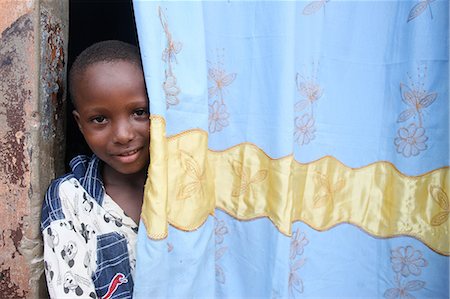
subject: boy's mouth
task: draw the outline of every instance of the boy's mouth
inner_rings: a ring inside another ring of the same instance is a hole
[[[129,163],[133,163],[137,160],[140,155],[140,152],[142,148],[138,148],[140,149],[137,149],[120,153],[116,155],[115,154],[116,159],[122,163],[129,164]]]
[[[127,157],[125,156],[130,156],[138,152],[139,150],[140,149],[137,149],[129,151],[119,154],[118,155],[118,156],[122,156]]]

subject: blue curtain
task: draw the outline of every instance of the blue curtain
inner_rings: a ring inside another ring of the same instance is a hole
[[[151,113],[151,159],[139,235],[136,279],[134,296],[140,298],[449,298],[449,161],[448,26],[449,6],[446,0],[376,1],[153,1],[133,0]]]

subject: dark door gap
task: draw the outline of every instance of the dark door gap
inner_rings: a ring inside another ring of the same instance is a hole
[[[137,45],[137,36],[131,0],[69,0],[69,33],[68,56],[68,71],[77,55],[90,45],[98,41],[114,39],[123,41]],[[66,153],[65,158],[66,172],[70,160],[77,155],[82,154],[90,155],[91,151],[85,142],[73,118],[72,114],[73,106],[70,100],[70,94],[68,94],[66,117]]]

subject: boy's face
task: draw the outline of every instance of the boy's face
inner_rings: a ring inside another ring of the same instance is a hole
[[[83,73],[78,76],[75,87],[76,93],[75,101],[76,109],[73,114],[84,137],[91,150],[104,162],[117,172],[123,174],[135,174],[147,167],[149,159],[149,124],[148,103],[142,70],[138,66],[126,61],[117,61],[92,64]]]

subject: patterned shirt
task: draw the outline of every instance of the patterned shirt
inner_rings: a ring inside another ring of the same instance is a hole
[[[131,298],[133,290],[133,279],[135,264],[135,247],[138,226],[105,192],[101,177],[101,162],[95,155],[90,158],[86,156],[77,156],[70,162],[71,172],[53,181],[48,190],[45,197],[42,210],[41,228],[44,240],[44,263],[49,293],[52,298]]]

